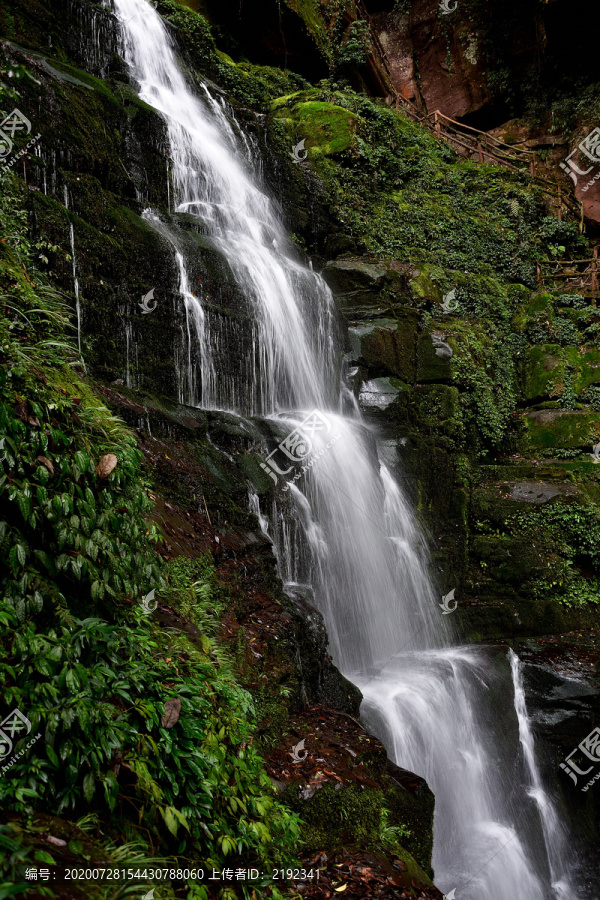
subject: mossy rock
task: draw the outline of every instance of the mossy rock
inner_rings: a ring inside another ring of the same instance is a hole
[[[418,313],[413,310],[400,310],[396,326],[379,327],[375,325],[361,337],[361,360],[378,375],[388,375],[395,376],[406,382],[414,382],[416,374],[416,355],[417,327]]]
[[[410,282],[410,288],[414,296],[424,299],[441,299],[441,292],[438,284],[431,276],[431,267],[424,266],[420,269],[415,270],[414,275]]]
[[[515,315],[512,322],[512,326],[515,331],[520,332],[525,331],[529,321],[540,317],[544,317],[551,323],[554,318],[554,303],[553,298],[550,294],[544,293],[537,293],[530,297],[530,299],[523,304]]]
[[[385,282],[386,270],[381,263],[352,259],[329,261],[323,271],[323,276],[333,293],[339,307],[344,311],[349,311],[355,314],[363,307],[372,308],[378,314],[384,310],[381,293]]]
[[[544,450],[553,448],[568,449],[586,449],[600,440],[600,412],[592,413],[588,412],[557,410],[540,410],[523,416],[524,434],[521,440],[521,444],[523,452]]]
[[[369,845],[374,844],[378,837],[378,829],[383,805],[383,793],[378,789],[351,784],[345,787],[326,784],[315,792],[309,799],[302,799],[301,790],[297,782],[286,789],[281,798],[286,805],[300,813],[305,824],[302,836],[306,852],[316,851],[325,847],[340,846],[347,843]]]
[[[389,798],[386,792],[362,785],[352,784],[346,786],[327,784],[318,790],[308,799],[302,799],[303,789],[296,783],[287,788],[281,796],[282,801],[301,815],[304,822],[302,832],[303,850],[308,853],[320,850],[324,847],[335,847],[353,845],[372,847],[378,843],[382,808],[387,808]],[[407,850],[402,850],[400,857],[408,867],[407,875],[424,885],[432,886],[431,878]],[[392,820],[397,821],[394,814]]]
[[[562,347],[556,344],[530,347],[527,353],[525,368],[525,377],[524,394],[526,399],[531,400],[547,397],[561,397],[569,383],[577,395],[581,395],[589,385],[600,383],[600,351],[592,348]]]
[[[418,342],[417,357],[417,382],[431,382],[450,381],[452,377],[451,359],[455,348],[454,340],[448,337],[445,332],[440,332],[429,327],[421,335]]]
[[[420,425],[438,433],[443,433],[455,440],[461,440],[463,433],[459,392],[456,387],[437,384],[433,385],[418,385],[411,390],[410,399],[412,409],[418,418]]]
[[[520,586],[525,581],[539,574],[544,573],[547,561],[545,553],[540,552],[540,547],[532,545],[529,538],[514,538],[506,536],[500,537],[496,535],[490,536],[474,535],[472,539],[472,551],[475,559],[485,562],[487,574],[501,584]]]
[[[304,136],[309,155],[336,155],[354,146],[359,121],[359,117],[347,109],[334,104],[318,101],[297,102],[291,109],[284,107],[279,103],[274,105],[273,110],[275,118],[285,118],[297,133]]]
[[[411,886],[415,883],[429,887],[433,887],[433,883],[426,873],[406,849],[399,848],[397,852],[397,858],[404,862],[407,868],[403,876],[406,886]]]

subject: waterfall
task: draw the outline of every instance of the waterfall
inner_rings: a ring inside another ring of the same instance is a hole
[[[276,208],[260,181],[260,163],[250,143],[238,132],[224,102],[188,84],[177,61],[174,44],[159,15],[142,0],[113,0],[121,27],[123,56],[141,98],[160,113],[166,124],[170,147],[172,190],[170,202],[174,212],[194,216],[226,261],[253,322],[250,358],[240,361],[240,373],[219,379],[222,331],[215,325],[209,303],[190,297],[184,250],[155,210],[145,214],[176,251],[186,322],[182,359],[187,365],[186,399],[206,407],[266,418],[271,431],[282,437],[296,432],[314,409],[319,411],[311,433],[314,458],[279,489],[263,529],[271,534],[281,576],[291,593],[297,586],[310,586],[327,625],[333,658],[342,672],[362,689],[364,698],[361,714],[376,735],[381,737],[395,762],[425,777],[436,795],[433,862],[437,883],[449,894],[455,889],[460,900],[561,900],[559,883],[567,883],[562,860],[532,798],[530,771],[520,763],[518,725],[509,698],[511,683],[506,664],[495,666],[490,649],[451,646],[452,634],[430,583],[428,549],[398,484],[396,452],[366,427],[340,378],[342,352],[332,295],[321,277],[301,261],[287,237]],[[513,724],[506,735],[496,719]],[[500,710],[491,708],[490,696],[495,692]],[[253,511],[260,512],[259,500],[252,495]]]
[[[547,860],[556,897],[560,900],[569,900],[572,896],[572,888],[564,876],[566,866],[567,836],[565,827],[558,817],[553,801],[543,786],[535,753],[535,744],[526,705],[521,662],[516,654],[510,649],[509,656],[514,687],[515,707],[519,725],[519,735],[529,779],[529,794],[533,799],[538,809],[547,847],[552,849]]]
[[[79,354],[83,363],[81,348],[81,308],[79,290],[79,283],[77,274],[74,232],[73,222],[69,220],[69,228],[72,263],[72,270],[74,285],[74,291],[76,302],[77,332],[77,341]],[[67,210],[69,209],[68,198],[68,189],[66,183],[64,186],[64,203]]]

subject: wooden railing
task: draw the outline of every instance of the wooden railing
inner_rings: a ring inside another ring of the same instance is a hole
[[[600,297],[599,282],[600,267],[598,261],[598,246],[594,246],[592,258],[576,260],[563,260],[538,264],[537,271],[538,284],[542,287],[547,286],[555,286],[556,281],[562,282],[561,287],[572,290],[581,295],[593,298],[593,305],[596,306],[596,299]]]
[[[561,221],[564,210],[579,219],[580,230],[583,229],[582,206],[564,190],[564,186],[557,180],[555,181],[540,173],[536,151],[509,144],[490,134],[456,121],[437,110],[429,115],[422,114],[411,101],[396,92],[395,105],[397,109],[401,107],[411,118],[422,123],[439,137],[451,143],[459,154],[482,163],[501,165],[513,171],[528,171],[532,179],[544,192],[552,197],[556,205],[558,217]]]
[[[513,171],[528,171],[532,179],[552,200],[556,208],[558,220],[562,220],[564,210],[579,220],[579,229],[583,232],[583,205],[567,192],[560,176],[555,180],[540,172],[535,151],[507,143],[485,132],[456,121],[445,115],[439,110],[425,115],[415,104],[398,92],[393,83],[391,68],[386,52],[378,36],[363,0],[353,0],[357,15],[368,23],[373,47],[384,87],[390,91],[386,102],[395,104],[396,109],[402,108],[407,115],[429,128],[434,134],[450,143],[459,154],[482,163],[501,165]]]
[[[481,163],[488,162],[500,164],[517,172],[528,168],[533,179],[536,171],[536,160],[534,151],[510,145],[487,133],[455,121],[437,110],[426,117],[427,122],[432,122],[434,131],[456,145],[467,151]]]

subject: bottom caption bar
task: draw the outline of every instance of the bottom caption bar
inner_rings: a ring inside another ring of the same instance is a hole
[[[200,883],[246,881],[263,883],[274,881],[318,881],[320,873],[319,869],[272,869],[268,871],[262,871],[256,868],[225,868],[221,870],[207,867],[171,868],[148,867],[142,868],[121,868],[102,865],[85,867],[72,867],[60,865],[41,867],[28,867],[23,869],[20,883],[59,883],[88,881],[114,883],[125,881],[142,882],[196,882]]]

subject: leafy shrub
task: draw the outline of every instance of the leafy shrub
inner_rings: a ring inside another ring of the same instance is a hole
[[[150,510],[133,435],[97,399],[77,369],[80,363],[73,345],[63,337],[70,331],[69,312],[31,266],[31,248],[13,179],[0,175],[6,190],[0,201],[7,239],[0,244],[0,342],[3,364],[0,373],[0,604],[0,688],[5,713],[17,707],[44,736],[33,748],[26,748],[30,736],[15,741],[13,760],[0,777],[0,801],[4,810],[27,813],[36,807],[52,813],[97,811],[116,831],[129,837],[151,836],[170,851],[219,864],[226,856],[284,863],[294,851],[299,820],[276,802],[261,759],[253,748],[252,698],[236,682],[226,657],[213,638],[220,609],[211,597],[211,562],[174,562],[164,578],[152,545],[158,534],[145,518]],[[196,640],[150,622],[136,601],[152,587],[176,607],[179,599],[202,633]],[[117,462],[112,472],[95,471],[99,459],[112,452]]]

